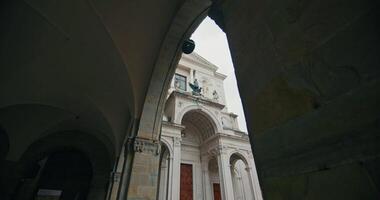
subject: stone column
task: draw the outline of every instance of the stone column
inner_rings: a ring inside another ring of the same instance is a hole
[[[248,196],[247,195],[247,191],[245,191],[244,186],[242,180],[242,176],[241,178],[240,174],[235,177],[236,190],[235,194],[236,200],[243,199],[241,200],[245,199],[243,200],[249,200],[245,198]]]
[[[155,200],[157,197],[158,183],[159,161],[159,150],[160,150],[158,141],[148,139],[136,138],[133,144],[134,155],[132,167],[130,175],[130,181],[128,190],[127,199],[132,200],[138,199],[151,200]]]
[[[218,150],[217,160],[218,164],[220,182],[222,197],[223,200],[234,200],[233,188],[232,181],[229,158],[224,148],[220,146]]]
[[[171,195],[171,200],[179,200],[180,198],[180,177],[181,157],[181,138],[179,137],[175,137],[173,138],[174,142],[173,155],[172,173]]]
[[[171,154],[168,159],[169,164],[168,179],[168,183],[167,188],[168,186],[167,193],[167,199],[172,199],[173,197],[172,186],[173,188],[173,157]]]
[[[164,159],[161,164],[160,175],[159,193],[159,200],[165,200],[167,198],[168,192],[168,158],[162,158]]]
[[[208,168],[209,158],[203,158],[201,162],[202,168],[203,192],[203,199],[206,200],[212,200],[212,195],[211,193],[212,191],[210,183],[209,172]]]

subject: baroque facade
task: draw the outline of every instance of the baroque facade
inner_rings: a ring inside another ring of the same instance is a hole
[[[226,76],[217,72],[217,67],[195,53],[189,55],[183,54],[170,86],[162,123],[161,142],[162,142],[160,172],[159,199],[182,200],[194,199],[199,200],[223,199],[248,200],[258,200],[262,199],[252,151],[247,134],[239,130],[236,114],[227,111],[223,82]],[[189,85],[193,83],[201,88],[199,93],[195,92]]]
[[[380,66],[379,2],[371,0],[312,0],[308,1],[256,0],[170,0],[141,1],[131,0],[76,0],[52,1],[8,0],[1,3],[0,67],[0,200],[27,200],[46,195],[46,189],[58,191],[53,193],[63,200],[85,199],[98,200],[152,200],[157,198],[160,160],[157,154],[160,141],[162,118],[169,86],[182,53],[182,46],[207,15],[226,33],[246,120],[263,198],[270,200],[284,199],[373,200],[380,199],[380,108]]]

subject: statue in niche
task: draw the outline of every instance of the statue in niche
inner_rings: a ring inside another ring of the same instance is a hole
[[[201,93],[202,89],[203,88],[199,87],[199,83],[198,83],[197,79],[194,79],[193,85],[192,83],[189,83],[190,86],[192,90],[192,94],[196,96],[201,96]]]
[[[219,100],[219,96],[216,90],[214,90],[212,94],[213,94],[213,98],[216,102],[217,101]]]

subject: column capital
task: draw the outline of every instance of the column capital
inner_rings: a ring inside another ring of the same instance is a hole
[[[217,149],[218,147],[218,153],[221,154],[227,154],[227,151],[228,147],[224,145],[218,145]]]
[[[126,156],[128,152],[143,153],[157,155],[161,154],[160,153],[161,147],[159,141],[155,140],[142,138],[135,137],[133,138],[128,138],[125,145],[126,145],[125,152],[126,150],[126,154],[125,154]]]
[[[181,146],[181,141],[183,140],[179,137],[173,137],[174,145],[174,147],[178,147]]]
[[[227,151],[228,147],[223,145],[219,145],[215,147],[208,150],[208,154],[212,156],[218,156],[223,154],[227,154]]]

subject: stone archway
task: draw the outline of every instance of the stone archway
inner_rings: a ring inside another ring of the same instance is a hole
[[[73,150],[64,150],[62,151],[58,151],[51,154],[49,156],[38,162],[41,166],[36,183],[36,188],[33,194],[34,198],[49,198],[47,197],[59,198],[63,200],[86,200],[88,194],[93,176],[93,169],[89,159],[79,151]]]
[[[111,155],[103,143],[91,135],[82,132],[74,131],[67,131],[49,135],[35,142],[25,151],[13,172],[16,176],[12,179],[17,179],[19,183],[17,188],[13,191],[15,199],[28,199],[35,195],[38,184],[43,184],[40,186],[47,186],[52,187],[52,182],[46,181],[40,181],[40,177],[44,175],[44,163],[49,163],[49,159],[53,157],[52,163],[62,162],[66,164],[66,168],[61,168],[57,167],[57,169],[68,170],[75,173],[73,166],[79,163],[69,161],[81,157],[88,159],[88,163],[84,162],[82,166],[86,170],[90,169],[87,179],[83,183],[85,186],[87,181],[88,186],[83,187],[82,194],[76,197],[91,199],[104,199],[107,192],[107,185],[109,181],[109,175],[111,171],[114,160],[114,155]],[[54,170],[54,167],[49,167],[48,171]],[[77,179],[75,177],[71,177],[68,181]],[[61,185],[61,187],[68,188],[65,186]],[[58,158],[54,156],[58,154]],[[58,183],[60,182],[58,178]]]
[[[217,124],[220,122],[214,120],[210,115],[205,112],[201,110],[197,109],[198,110],[190,110],[185,113],[181,119],[181,125],[185,126],[186,127],[184,131],[186,133],[188,129],[193,129],[191,130],[195,133],[192,134],[197,134],[193,137],[198,137],[199,143],[198,145],[202,145],[200,144],[217,133]]]
[[[254,191],[256,188],[254,186],[252,178],[251,179],[250,165],[246,157],[241,154],[242,153],[237,152],[233,152],[230,157],[231,174],[232,178],[234,194],[235,199],[250,200],[254,200],[256,195],[255,195]]]
[[[180,110],[180,112],[176,114],[175,121],[175,123],[180,124],[181,124],[183,119],[186,114],[190,112],[199,113],[201,114],[201,116],[205,117],[207,122],[208,121],[211,122],[212,126],[213,126],[214,132],[221,132],[222,130],[222,126],[217,117],[216,115],[206,108],[200,105],[189,105]]]
[[[130,145],[133,146],[137,143],[145,144],[146,148],[146,152],[142,152],[136,153],[131,150],[126,160],[132,166],[127,166],[127,170],[123,173],[130,173],[132,176],[126,176],[123,184],[129,185],[128,192],[128,198],[135,198],[143,196],[149,199],[156,199],[157,187],[158,181],[145,185],[140,184],[134,174],[143,174],[157,180],[157,175],[158,167],[153,167],[144,173],[140,169],[148,159],[155,166],[159,166],[159,161],[157,151],[159,144],[162,116],[166,98],[167,90],[182,52],[182,43],[187,39],[200,23],[207,14],[211,1],[196,0],[198,1],[185,1],[179,9],[171,24],[160,49],[151,78],[145,100],[141,117],[135,124],[138,125],[130,135],[131,141]],[[121,198],[125,198],[126,194],[122,192]],[[133,157],[133,163],[130,161]],[[144,190],[138,189],[139,188],[144,188]],[[133,148],[128,146],[128,149]]]

